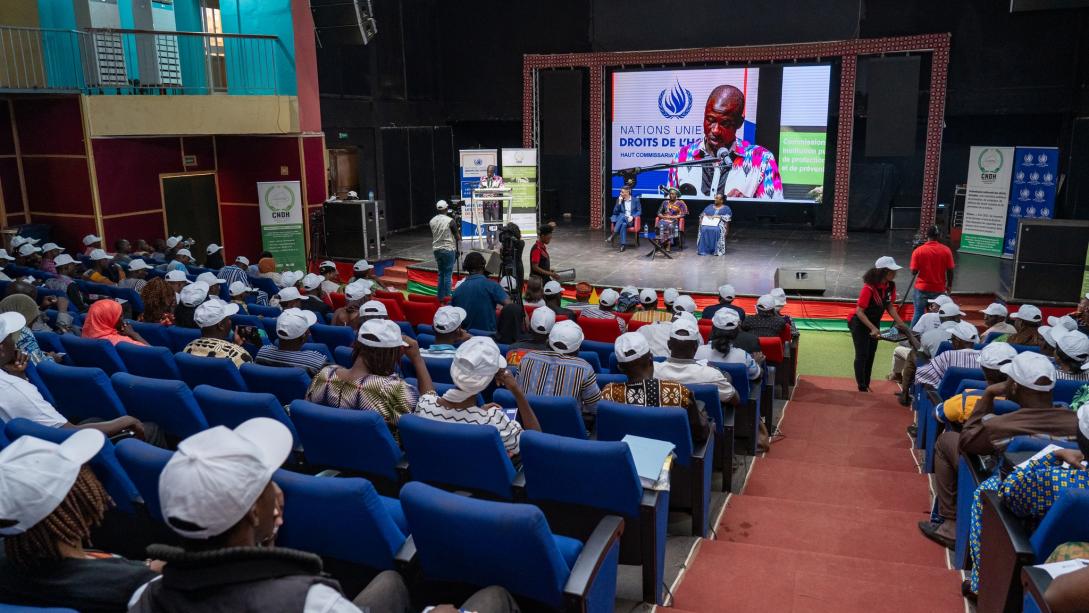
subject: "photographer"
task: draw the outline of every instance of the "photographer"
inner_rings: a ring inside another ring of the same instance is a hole
[[[460,230],[457,218],[448,214],[448,203],[444,200],[439,200],[436,204],[437,214],[430,220],[429,224],[433,237],[433,250],[438,269],[438,284],[437,297],[441,302],[451,295],[451,290],[453,269],[457,258],[457,243],[460,239]]]

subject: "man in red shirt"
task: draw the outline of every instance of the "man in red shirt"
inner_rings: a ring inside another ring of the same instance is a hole
[[[926,311],[928,300],[949,292],[952,286],[955,266],[952,252],[949,247],[939,242],[940,231],[936,225],[927,230],[927,242],[915,249],[910,259],[910,269],[917,277],[914,286],[914,312],[911,326],[913,326]]]

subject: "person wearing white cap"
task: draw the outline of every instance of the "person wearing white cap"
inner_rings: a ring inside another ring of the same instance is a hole
[[[375,289],[385,291],[389,290],[376,274],[376,268],[365,259],[360,259],[353,264],[352,271],[352,276],[353,280],[363,279],[369,281]]]
[[[600,394],[595,371],[589,363],[577,355],[584,338],[583,330],[574,321],[557,321],[551,328],[548,338],[550,350],[526,352],[518,365],[517,379],[520,386],[527,394],[574,398],[579,404],[585,420],[591,422],[596,412],[596,407]]]
[[[1041,327],[1041,331],[1053,352],[1053,356],[1056,366],[1056,375],[1059,380],[1089,381],[1089,370],[1083,370],[1089,362],[1089,337],[1079,331],[1059,325],[1055,327],[1045,326]]]
[[[85,549],[94,528],[101,524],[112,503],[103,486],[86,464],[103,448],[105,438],[101,432],[83,430],[72,434],[60,444],[29,436],[21,436],[0,452],[0,531],[6,552],[0,561],[0,601],[7,603],[83,610],[124,611],[131,593],[157,575],[146,562],[129,560],[103,552]]]
[[[627,377],[627,381],[607,384],[602,391],[602,400],[637,406],[664,407],[675,407],[686,410],[693,443],[705,442],[710,435],[710,422],[704,409],[698,405],[690,389],[681,383],[657,377],[655,365],[649,344],[643,336],[635,332],[622,334],[614,344],[619,371]]]
[[[224,302],[218,298],[210,298],[196,307],[193,316],[194,324],[201,329],[201,337],[189,342],[182,351],[191,355],[203,357],[230,359],[237,367],[252,360],[251,356],[242,346],[240,337],[233,331],[231,317],[239,312],[238,304]],[[202,284],[197,282],[192,285]]]
[[[748,380],[756,386],[762,374],[761,366],[748,351],[736,345],[736,340],[740,331],[740,319],[735,311],[729,308],[719,308],[712,319],[712,328],[708,344],[701,345],[694,356],[696,360],[727,363],[745,364]]]
[[[179,270],[183,272],[188,272],[188,267],[193,261],[193,257],[191,251],[187,248],[180,248],[173,252],[173,258],[166,266],[165,270]]]
[[[92,250],[101,248],[101,237],[94,234],[89,234],[83,237],[82,242],[84,249],[84,255],[90,255]]]
[[[213,272],[204,272],[197,275],[196,280],[198,282],[202,282],[208,285],[214,292],[218,293],[219,289],[219,286],[225,284],[226,281],[217,277]]]
[[[269,300],[268,294],[253,287],[249,280],[249,260],[243,256],[238,256],[232,264],[226,265],[221,267],[216,274],[217,278],[223,280],[229,288],[234,286],[235,283],[241,283],[246,289],[251,289],[254,297],[253,300],[257,305],[267,305]]]
[[[1010,344],[1001,342],[993,342],[988,344],[981,350],[978,358],[980,367],[984,375],[984,379],[988,386],[1005,381],[1009,377],[1000,370],[1002,366],[1012,361],[1018,353]],[[982,393],[980,389],[965,389],[964,391],[953,396],[935,408],[936,417],[944,423],[951,423],[962,424],[971,414]],[[1005,398],[995,398],[1001,400]]]
[[[581,322],[584,318],[612,320],[616,322],[620,334],[627,332],[627,321],[615,314],[615,310],[621,294],[611,288],[606,288],[599,293],[598,304],[596,308],[592,306],[581,310],[579,316]]]
[[[1043,349],[1047,346],[1047,342],[1040,333],[1039,329],[1044,320],[1041,310],[1033,304],[1023,304],[1010,317],[1017,331],[1011,334],[994,339],[1017,345],[1033,345]]]
[[[981,311],[984,316],[984,324],[988,328],[982,335],[985,343],[992,334],[998,336],[1012,334],[1016,332],[1016,328],[1007,322],[1008,316],[1008,308],[1003,304],[996,302],[989,305]]]
[[[321,287],[324,294],[336,293],[341,291],[342,285],[336,264],[330,260],[325,260],[320,263],[318,269],[318,273],[322,278]]]
[[[354,329],[358,329],[363,320],[360,314],[360,307],[372,293],[372,286],[370,281],[363,279],[357,279],[344,286],[345,305],[337,309],[333,314],[332,325],[339,326],[350,326]]]
[[[724,404],[738,404],[738,395],[729,378],[718,369],[710,366],[704,361],[693,359],[703,341],[696,321],[688,317],[680,317],[671,322],[668,344],[670,355],[665,362],[654,362],[654,375],[659,379],[687,384],[709,384],[717,386],[720,400]]]
[[[194,318],[196,309],[209,298],[210,287],[201,280],[184,285],[178,294],[177,301],[174,311],[175,325],[187,328],[199,328]]]
[[[440,302],[444,301],[451,293],[452,275],[456,261],[457,243],[460,239],[460,225],[448,212],[448,206],[446,200],[439,200],[436,204],[436,215],[428,222],[432,235],[432,247],[438,270],[437,296]]]
[[[781,337],[783,331],[788,325],[784,317],[776,313],[778,301],[770,293],[758,297],[754,313],[746,317],[742,323],[742,329],[760,337]]]
[[[955,538],[957,519],[968,522],[968,518],[958,518],[956,510],[957,492],[957,467],[962,453],[980,455],[1001,456],[1006,446],[1017,435],[1042,435],[1053,438],[1074,439],[1078,430],[1077,415],[1066,406],[1054,406],[1052,394],[1056,379],[1055,368],[1048,358],[1038,353],[1026,351],[1018,354],[1009,362],[999,368],[1009,379],[987,386],[960,432],[946,431],[940,434],[935,444],[934,481],[938,515],[945,521],[934,524],[928,521],[919,522],[919,527],[925,536],[952,549]],[[994,412],[994,401],[999,398],[1005,398],[1019,405],[1019,410],[999,415]]]
[[[322,352],[303,349],[303,345],[309,341],[310,329],[317,321],[317,317],[313,312],[295,308],[283,310],[277,319],[276,328],[277,344],[268,344],[261,346],[254,359],[256,364],[278,367],[296,367],[304,370],[312,377],[330,362]]]
[[[525,354],[531,351],[546,351],[551,349],[548,343],[549,334],[556,322],[556,316],[554,312],[547,308],[538,307],[532,311],[528,324],[529,336],[510,345],[507,357],[508,363],[513,367],[517,367]]]
[[[41,247],[42,257],[39,267],[44,271],[56,274],[55,258],[61,253],[66,250],[53,242],[47,242]]]
[[[248,286],[244,283],[239,281],[234,281],[228,287],[228,292],[231,302],[239,306],[239,313],[244,314],[249,314],[248,307],[247,298],[256,294],[257,290]]]
[[[719,298],[718,304],[712,305],[703,309],[701,319],[712,319],[719,310],[726,309],[731,310],[738,315],[739,321],[744,321],[745,315],[744,309],[739,306],[733,304],[736,297],[736,290],[731,284],[725,284],[718,287],[717,291]]]
[[[301,282],[303,291],[298,307],[315,312],[315,313],[323,323],[326,321],[326,316],[331,316],[333,312],[331,300],[324,291],[323,284],[324,280],[322,276],[312,273],[307,273],[302,277]]]
[[[107,285],[116,285],[116,283],[125,278],[125,274],[120,267],[113,263],[110,255],[101,249],[93,249],[88,257],[91,261],[90,266],[84,274],[84,278],[92,282]]]
[[[81,312],[85,312],[87,308],[87,302],[78,284],[74,282],[73,276],[76,272],[77,262],[69,254],[63,253],[56,257],[55,262],[57,272],[55,277],[50,278],[45,281],[44,286],[49,289],[63,291],[71,305]]]
[[[939,329],[947,330],[959,322],[964,314],[959,307],[946,296],[942,295],[928,302],[933,309],[919,317],[912,328],[912,332],[919,337],[917,344],[921,347],[928,347],[919,354],[919,350],[914,348],[911,340],[901,341],[893,351],[892,368],[890,379],[901,384],[903,389],[908,389],[914,379],[916,358],[928,359],[933,352],[930,346],[936,346],[949,338],[947,334],[937,334],[932,332]],[[909,403],[908,393],[901,393],[901,403]],[[929,342],[923,342],[921,338],[927,338]]]
[[[184,246],[182,244],[184,240],[182,236],[170,236],[165,240],[165,245],[168,250],[174,250],[180,246]]]
[[[572,310],[563,307],[562,303],[563,291],[562,285],[558,281],[550,280],[544,284],[543,292],[545,305],[559,316],[564,316],[573,321],[577,319],[578,315]]]
[[[924,312],[927,300],[952,290],[955,264],[952,252],[949,247],[939,241],[940,231],[937,226],[931,226],[926,233],[927,241],[913,250],[909,264],[909,269],[915,276],[913,300],[915,312],[911,325],[913,326],[920,315]]]
[[[435,339],[427,349],[420,352],[426,357],[452,357],[456,351],[456,347],[472,337],[462,325],[466,316],[465,310],[459,307],[447,306],[442,306],[436,312],[433,318],[433,328],[435,332]]]
[[[16,265],[28,268],[38,268],[40,263],[40,255],[41,249],[30,243],[24,243],[15,250],[16,261]]]
[[[980,351],[972,347],[979,342],[978,331],[974,325],[968,322],[961,321],[957,323],[950,329],[952,349],[938,355],[916,371],[914,380],[932,388],[937,388],[948,369],[952,367],[971,369],[978,369]]]
[[[674,288],[667,288],[664,293],[669,298],[668,302],[664,302],[663,309],[658,309],[659,295],[653,288],[645,288],[639,291],[634,287],[624,288],[621,293],[622,297],[630,291],[637,292],[638,300],[638,305],[632,314],[630,321],[638,321],[650,323],[671,321],[673,316],[672,307],[672,301],[680,294]]]
[[[855,354],[854,361],[854,373],[858,390],[868,393],[877,346],[881,332],[879,327],[882,316],[887,312],[892,318],[895,326],[906,334],[909,329],[900,317],[895,305],[896,292],[894,279],[900,267],[890,256],[882,256],[863,276],[864,285],[856,303],[856,308],[848,323]]]
[[[335,365],[328,366],[317,373],[307,393],[306,400],[322,405],[347,409],[375,411],[381,415],[395,439],[399,441],[397,422],[401,416],[414,411],[420,394],[435,391],[425,361],[415,340],[403,335],[395,322],[383,319],[373,319],[360,323],[353,349],[351,367],[345,368]],[[408,357],[417,376],[417,389],[410,386],[395,372],[402,356]]]
[[[212,269],[217,271],[225,265],[223,248],[224,247],[215,243],[211,243],[206,246],[205,253],[204,267]]]
[[[457,423],[492,426],[497,429],[508,455],[516,459],[520,452],[519,440],[523,429],[540,431],[538,420],[528,402],[521,386],[507,368],[507,364],[494,341],[487,337],[472,337],[459,346],[451,361],[450,374],[455,387],[438,396],[433,390],[421,394],[414,414],[428,419]],[[494,404],[478,407],[477,396],[494,381],[497,386],[508,389],[514,397],[521,422],[510,419],[502,409]]]
[[[146,263],[143,259],[135,258],[130,260],[125,278],[118,283],[119,287],[131,289],[139,294],[147,283],[146,279],[152,267]]]

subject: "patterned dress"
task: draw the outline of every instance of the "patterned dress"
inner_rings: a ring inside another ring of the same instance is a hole
[[[662,218],[658,222],[656,230],[657,234],[657,238],[661,241],[670,241],[678,235],[679,231],[679,219],[666,219]],[[679,199],[673,202],[666,200],[662,202],[658,214],[659,216],[668,215],[680,215],[682,218],[688,214],[687,206],[683,200]]]
[[[395,439],[400,444],[399,435],[396,425],[401,415],[413,412],[419,399],[418,392],[397,375],[368,375],[362,378],[351,380],[338,377],[336,373],[342,368],[334,365],[323,369],[315,375],[306,397],[308,401],[326,406],[358,410],[372,410],[378,412],[385,421]]]
[[[661,380],[656,378],[649,378],[637,383],[610,383],[601,392],[601,399],[624,404],[651,407],[677,407],[686,410],[693,442],[698,443],[706,441],[710,434],[710,427],[707,415],[697,404],[694,396],[688,387],[678,382]]]

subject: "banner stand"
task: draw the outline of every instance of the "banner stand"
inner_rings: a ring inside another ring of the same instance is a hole
[[[263,251],[271,252],[276,262],[278,271],[293,270],[307,270],[303,208],[300,181],[295,181],[257,182]]]

